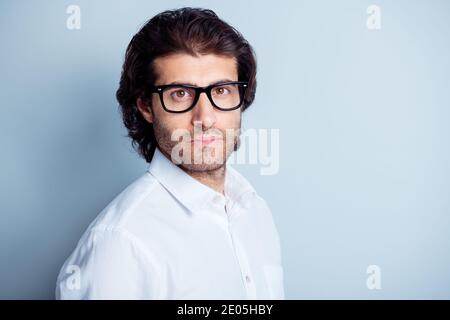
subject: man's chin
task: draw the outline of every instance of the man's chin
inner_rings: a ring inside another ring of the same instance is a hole
[[[224,167],[226,163],[196,163],[192,162],[190,163],[182,163],[178,166],[180,166],[186,171],[197,172],[201,172],[216,171]]]
[[[225,166],[228,158],[231,155],[233,146],[228,146],[228,148],[218,147],[217,146],[213,147],[205,146],[198,148],[192,148],[188,147],[184,148],[176,148],[172,145],[170,156],[171,161],[186,171],[197,172],[205,172],[218,170]]]

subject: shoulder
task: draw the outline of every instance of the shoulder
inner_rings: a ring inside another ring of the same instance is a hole
[[[147,171],[131,183],[110,202],[96,217],[89,225],[78,242],[76,248],[78,250],[83,247],[86,248],[100,242],[127,242],[134,246],[139,243],[139,229],[143,224],[152,225],[152,216],[157,215],[161,208],[158,199],[161,199],[161,195],[165,193],[164,189],[153,176]]]
[[[148,250],[138,239],[125,229],[102,225],[98,225],[87,231],[75,250],[66,261],[60,271],[57,279],[56,294],[56,299],[133,299],[157,297],[161,294],[160,279],[164,278],[161,261]]]
[[[158,192],[161,187],[156,179],[146,171],[145,173],[131,183],[122,191],[111,200],[90,224],[86,232],[94,229],[101,230],[126,230],[128,225],[145,205],[149,209],[148,203],[154,198],[154,194]]]
[[[159,275],[162,266],[161,261],[149,246],[144,244],[134,232],[132,226],[136,225],[142,207],[150,208],[154,193],[158,192],[159,184],[150,173],[146,172],[130,184],[121,192],[98,214],[85,231],[71,254],[66,260],[58,275],[57,297],[66,298],[86,298],[106,295],[109,289],[113,292],[135,292],[134,283],[127,284],[120,281],[122,274],[130,273],[130,279],[135,278],[136,282],[144,281],[147,276],[142,272],[152,270],[152,275]],[[64,284],[71,279],[72,272],[78,271],[82,273],[82,289],[77,291],[67,290]],[[112,284],[117,283],[117,288]]]

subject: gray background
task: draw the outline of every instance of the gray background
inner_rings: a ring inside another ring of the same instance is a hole
[[[0,1],[0,89],[0,298],[53,299],[57,273],[88,224],[114,196],[145,171],[148,165],[131,150],[114,96],[125,49],[132,36],[147,19],[163,10],[186,6],[208,7],[242,32],[255,48],[258,60],[258,89],[255,104],[244,114],[244,128],[280,128],[280,170],[276,176],[259,175],[259,165],[236,166],[252,183],[270,205],[281,237],[285,278],[286,297],[290,299],[331,298],[387,299],[396,298],[450,298],[450,146],[449,142],[450,70],[450,1],[363,1],[72,1]],[[381,30],[368,30],[366,9],[371,3],[381,6]],[[81,30],[68,30],[66,7],[72,3],[81,7]],[[381,268],[381,290],[368,290],[366,267],[373,264]]]

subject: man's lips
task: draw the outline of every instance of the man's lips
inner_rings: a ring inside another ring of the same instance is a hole
[[[221,140],[223,139],[220,137],[210,136],[212,137],[203,137],[195,139],[191,139],[190,143],[200,143],[204,145],[210,144],[216,141]]]

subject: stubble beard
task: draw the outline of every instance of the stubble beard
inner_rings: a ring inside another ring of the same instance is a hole
[[[190,142],[177,140],[172,140],[172,131],[158,122],[153,122],[153,127],[157,143],[160,150],[167,158],[187,172],[200,173],[215,172],[221,172],[225,170],[226,162],[233,151],[238,151],[240,144],[241,121],[239,121],[239,126],[235,129],[229,129],[225,131],[215,128],[208,131],[213,130],[214,133],[223,137],[221,141],[213,142],[214,146],[204,145],[194,143],[189,147]],[[173,159],[172,152],[175,147],[180,148],[180,142],[183,146],[179,155],[191,160],[179,163]],[[190,155],[186,155],[183,153],[187,150]],[[216,152],[222,153],[216,156]]]

